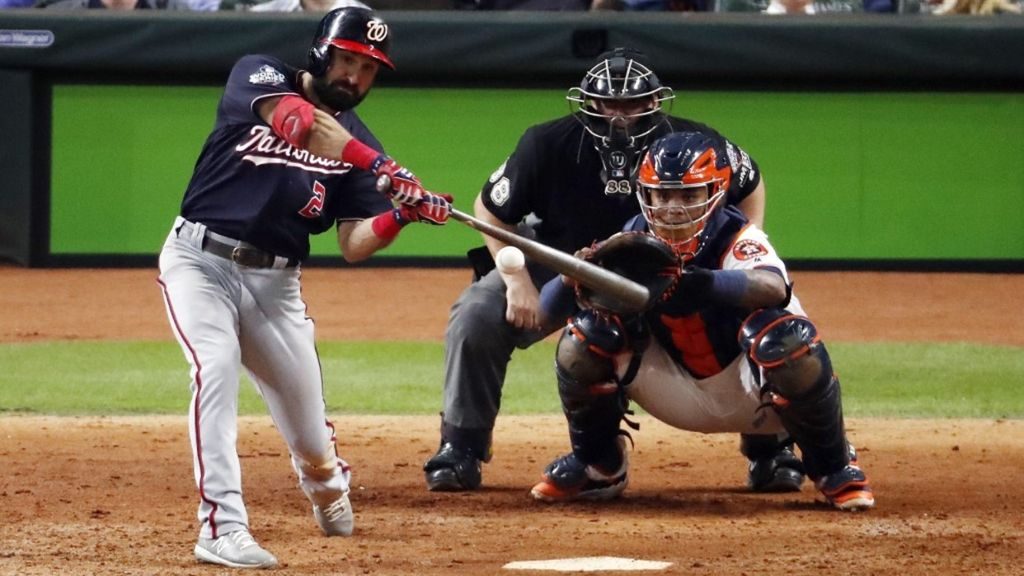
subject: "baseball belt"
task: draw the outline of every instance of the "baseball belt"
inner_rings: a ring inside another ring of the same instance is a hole
[[[207,231],[202,242],[202,250],[230,260],[242,266],[252,268],[291,268],[297,266],[299,260],[285,258],[255,247],[244,242],[224,242],[213,236],[214,233]]]
[[[215,255],[232,261],[242,266],[252,268],[268,268],[279,269],[296,267],[299,263],[299,259],[282,257],[258,248],[246,242],[241,241],[218,234],[207,229],[203,231],[203,236],[201,244],[202,250]],[[194,231],[197,225],[179,216],[176,226],[177,234],[181,234],[183,230],[188,229],[190,233]]]

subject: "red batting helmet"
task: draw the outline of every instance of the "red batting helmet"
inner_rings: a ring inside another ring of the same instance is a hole
[[[394,66],[388,55],[390,44],[390,29],[386,23],[367,7],[359,5],[354,5],[333,10],[327,13],[320,22],[312,45],[309,51],[309,71],[317,77],[325,73],[330,61],[329,50],[332,46],[343,50],[368,56],[394,70]]]

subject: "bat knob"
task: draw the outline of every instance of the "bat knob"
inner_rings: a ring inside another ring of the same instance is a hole
[[[376,181],[376,189],[379,193],[384,194],[388,194],[391,190],[391,177],[386,174],[381,174]]]

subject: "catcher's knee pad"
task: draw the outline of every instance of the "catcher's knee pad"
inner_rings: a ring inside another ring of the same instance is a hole
[[[801,396],[821,385],[831,376],[831,365],[826,351],[815,326],[809,319],[780,308],[766,308],[755,311],[742,323],[739,334],[739,342],[751,363],[762,371],[768,382],[763,382],[784,396],[791,397]]]
[[[563,399],[615,393],[617,389],[615,357],[626,350],[629,341],[625,328],[617,316],[599,313],[591,309],[584,309],[571,318],[558,343],[556,358],[556,368],[559,378],[559,386]]]

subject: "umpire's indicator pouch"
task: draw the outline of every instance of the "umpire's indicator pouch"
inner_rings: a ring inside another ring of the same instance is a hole
[[[473,282],[477,281],[490,272],[495,268],[495,263],[491,254],[486,246],[481,246],[467,251],[467,255],[473,270]]]

